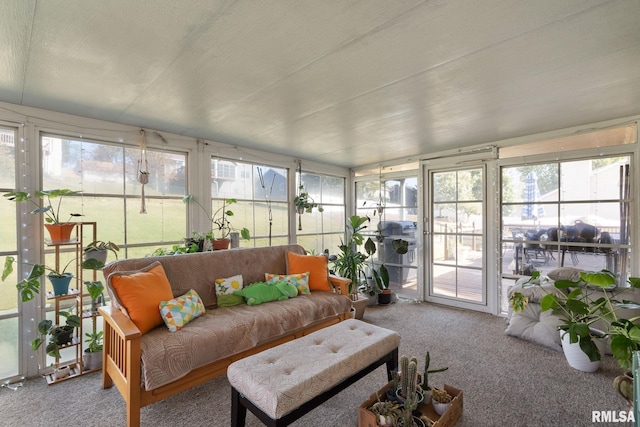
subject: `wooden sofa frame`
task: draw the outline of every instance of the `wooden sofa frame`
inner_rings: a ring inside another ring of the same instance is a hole
[[[140,427],[140,412],[141,408],[186,390],[222,375],[226,374],[227,367],[236,360],[258,353],[267,349],[345,320],[351,317],[350,312],[338,315],[269,342],[219,360],[208,365],[195,369],[183,377],[171,383],[153,390],[146,390],[141,385],[141,334],[132,321],[118,309],[108,306],[98,308],[104,320],[103,362],[102,371],[102,388],[110,388],[115,384],[126,403],[127,427]],[[348,287],[350,280],[331,275],[330,280],[336,292],[348,296]]]

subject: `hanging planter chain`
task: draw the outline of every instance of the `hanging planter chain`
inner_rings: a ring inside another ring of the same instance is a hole
[[[138,161],[138,182],[142,184],[141,197],[141,205],[140,214],[147,214],[146,206],[145,197],[145,185],[148,184],[149,180],[148,159],[147,161],[146,149],[145,132],[142,128],[140,131],[141,136],[140,145],[140,153]],[[143,167],[143,162],[144,164],[144,170]]]

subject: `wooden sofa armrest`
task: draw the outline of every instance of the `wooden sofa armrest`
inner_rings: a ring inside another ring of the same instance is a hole
[[[330,274],[329,277],[330,282],[333,287],[338,290],[339,293],[346,296],[350,296],[349,289],[349,285],[351,282],[351,280],[346,278]]]
[[[118,331],[117,333],[122,336],[131,339],[139,338],[141,336],[140,332],[133,322],[122,311],[111,306],[99,307],[99,311],[102,315],[105,321],[109,323],[111,327]]]
[[[111,306],[107,306],[98,308],[104,320],[102,382],[103,388],[108,388],[115,384],[127,404],[127,426],[139,426],[140,422],[141,372],[141,352],[140,347],[141,333],[132,321],[118,309]]]

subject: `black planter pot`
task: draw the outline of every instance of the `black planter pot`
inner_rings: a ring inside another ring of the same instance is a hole
[[[74,327],[68,326],[61,326],[55,329],[51,334],[57,345],[65,345],[71,342],[73,337]]]
[[[385,290],[378,294],[378,304],[384,305],[391,304],[392,294],[390,290]]]
[[[187,247],[191,246],[192,244],[196,244],[198,248],[197,252],[203,252],[205,240],[202,239],[198,239],[188,238],[184,240]]]

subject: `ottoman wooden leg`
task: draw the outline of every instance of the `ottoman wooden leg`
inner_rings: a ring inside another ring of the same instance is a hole
[[[236,389],[232,387],[231,389],[232,393],[232,400],[231,423],[231,427],[244,427],[246,419],[246,407],[240,402],[240,398],[239,393]]]
[[[399,358],[398,357],[398,349],[397,348],[392,352],[391,356],[391,359],[386,362],[386,365],[388,381],[392,381],[393,379],[392,371],[397,371],[398,367]]]

